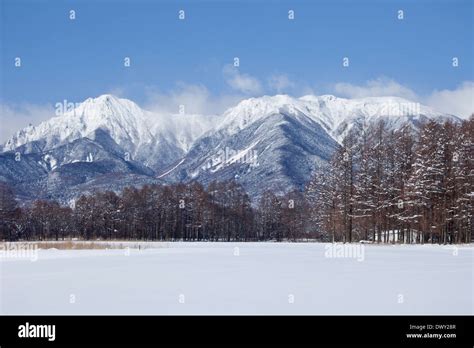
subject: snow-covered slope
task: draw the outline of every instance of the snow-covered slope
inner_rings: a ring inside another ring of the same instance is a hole
[[[143,143],[149,142],[154,138],[146,124],[147,114],[132,101],[117,98],[111,95],[103,95],[95,99],[89,98],[75,108],[36,126],[30,126],[20,131],[5,143],[4,150],[11,150],[30,142],[37,141],[43,141],[43,150],[48,150],[61,144],[85,137],[100,128],[107,129],[114,141],[128,151],[133,151]]]
[[[224,113],[220,122],[195,142],[183,160],[173,166],[171,170],[160,176],[165,179],[178,180],[198,179],[203,182],[233,179],[241,183],[254,198],[259,196],[265,190],[270,189],[280,194],[293,188],[300,188],[308,181],[313,170],[329,160],[334,150],[351,129],[359,130],[384,118],[389,129],[397,129],[408,123],[416,129],[425,119],[435,119],[439,120],[458,119],[454,116],[441,114],[427,107],[401,98],[391,97],[352,99],[339,98],[329,95],[294,98],[287,95],[276,95],[244,100]]]
[[[374,97],[355,99],[338,98],[332,95],[324,95],[320,96],[308,95],[298,98],[293,98],[287,95],[278,95],[274,96],[266,96],[244,100],[224,113],[222,121],[216,129],[223,130],[231,136],[253,123],[272,114],[281,113],[292,115],[296,118],[309,117],[322,126],[339,143],[353,126],[368,125],[382,119],[386,120],[389,128],[396,129],[407,123],[417,126],[427,118],[439,120],[458,119],[454,116],[441,113],[421,104],[397,97]]]
[[[223,131],[229,135],[234,134],[256,122],[273,114],[287,114],[299,119],[303,119],[308,116],[320,124],[326,131],[331,131],[333,124],[333,120],[324,113],[321,113],[313,107],[313,109],[308,108],[308,104],[307,100],[294,98],[287,95],[278,95],[274,96],[265,96],[258,98],[251,98],[242,101],[234,107],[227,110],[223,115],[223,119],[217,127],[217,131]]]
[[[265,190],[269,189],[281,194],[292,188],[302,187],[308,179],[315,166],[327,162],[338,144],[328,132],[323,120],[307,111],[303,102],[288,96],[279,95],[272,97],[253,98],[243,101],[223,114],[223,120],[214,128],[197,140],[180,165],[173,169],[169,176],[174,180],[186,180],[197,179],[205,183],[215,180],[219,181],[233,179],[242,184],[252,197],[257,197]]]
[[[96,131],[100,129],[106,131],[114,142],[120,147],[123,152],[153,168],[168,165],[176,157],[182,156],[189,148],[192,142],[210,127],[212,117],[197,115],[169,115],[153,113],[142,109],[132,101],[116,97],[112,95],[103,95],[96,98],[90,98],[81,103],[77,107],[36,126],[30,126],[19,131],[4,144],[3,151],[10,151],[24,145],[24,152],[43,152],[84,137],[94,139]]]
[[[364,127],[383,119],[386,123],[389,129],[396,129],[401,127],[405,124],[409,124],[415,127],[419,127],[421,123],[428,119],[434,119],[439,121],[454,120],[460,120],[455,116],[441,113],[419,103],[398,97],[373,97],[354,99],[339,98],[331,95],[316,96],[310,95],[302,97],[298,100],[304,103],[307,111],[316,118],[320,118],[328,126],[328,130],[335,139],[340,142],[346,136],[348,131],[354,127]]]

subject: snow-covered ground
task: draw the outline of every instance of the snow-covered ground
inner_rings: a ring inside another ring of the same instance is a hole
[[[95,250],[38,250],[37,257],[18,258],[4,253],[0,260],[0,314],[473,314],[473,246],[386,246],[356,244],[346,247],[317,243],[181,243],[147,243],[148,248]],[[131,248],[136,247],[138,243],[130,243]]]

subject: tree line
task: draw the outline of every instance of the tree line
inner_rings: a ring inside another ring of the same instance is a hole
[[[328,234],[330,240],[351,242],[360,240],[413,242],[420,243],[470,243],[473,233],[474,173],[474,117],[461,123],[428,121],[416,132],[408,125],[396,131],[390,131],[385,123],[381,122],[356,132],[349,132],[327,167],[317,173],[308,185],[306,196],[310,203],[314,227]]]
[[[382,122],[365,127],[360,131],[350,131],[327,165],[317,169],[305,189],[295,190],[280,196],[266,190],[254,205],[242,186],[234,181],[212,182],[206,187],[197,182],[162,185],[146,185],[140,188],[128,187],[119,192],[106,191],[81,196],[70,206],[63,206],[54,201],[38,200],[26,207],[19,207],[12,189],[5,183],[0,183],[0,238],[4,240],[58,240],[66,238],[95,239],[118,239],[186,241],[233,241],[298,240],[305,239],[348,242],[361,241],[420,243],[469,243],[473,234],[474,168],[474,119],[460,123],[427,121],[417,133],[409,125],[393,132]]]
[[[146,185],[140,188],[128,187],[118,194],[112,191],[100,192],[82,196],[76,200],[72,207],[59,205],[56,201],[36,200],[31,206],[21,208],[16,205],[13,191],[5,184],[0,184],[0,213],[2,217],[1,233],[4,240],[60,240],[65,238],[98,239],[116,239],[190,241],[198,240],[219,241],[247,241],[297,239],[305,237],[303,227],[304,215],[292,205],[283,208],[282,202],[287,199],[303,201],[303,194],[295,192],[280,198],[267,191],[262,198],[262,206],[255,210],[249,197],[241,185],[233,181],[224,182],[213,182],[206,187],[197,182],[168,185]]]

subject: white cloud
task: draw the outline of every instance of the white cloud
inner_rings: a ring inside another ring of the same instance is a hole
[[[276,74],[271,76],[268,80],[268,85],[270,89],[275,91],[278,93],[288,93],[288,91],[294,88],[296,84],[292,82],[286,74]]]
[[[237,68],[230,65],[226,65],[223,69],[224,77],[228,85],[233,89],[239,92],[249,95],[257,95],[262,93],[263,89],[259,80],[256,78],[248,74],[242,73]]]
[[[417,100],[418,98],[417,94],[407,87],[406,87],[391,79],[382,77],[374,80],[369,80],[363,85],[353,85],[355,84],[341,82],[334,85],[334,92],[340,96],[352,98],[374,97],[383,96],[393,96],[402,97],[411,100]]]
[[[419,95],[409,88],[400,84],[394,80],[385,78],[380,78],[368,81],[362,85],[357,85],[343,82],[333,85],[333,91],[337,94],[344,97],[355,98],[386,96],[396,96],[419,102],[431,107],[437,111],[452,114],[464,118],[468,118],[474,111],[474,81],[466,81],[453,90],[443,89],[445,90],[436,90],[426,95]]]
[[[104,93],[105,94],[110,94],[120,98],[125,98],[126,92],[127,92],[127,88],[123,87],[115,87],[111,88]]]
[[[38,105],[26,103],[20,104],[4,104],[0,105],[0,143],[4,142],[12,136],[19,130],[30,125],[36,125],[43,121],[55,116],[55,110],[53,105],[46,104],[42,105]]]
[[[178,83],[176,88],[168,92],[162,92],[153,88],[147,88],[146,92],[147,96],[147,100],[144,105],[144,108],[151,111],[165,113],[178,113],[181,105],[183,105],[187,114],[219,114],[240,101],[244,97],[241,95],[222,95],[216,96],[211,94],[209,90],[205,86],[182,83]]]
[[[474,113],[474,81],[466,81],[453,90],[436,90],[430,95],[426,99],[425,103],[430,106],[439,111],[456,115],[465,118],[467,118]]]

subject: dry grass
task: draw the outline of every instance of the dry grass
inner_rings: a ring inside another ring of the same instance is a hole
[[[61,250],[80,250],[101,249],[108,249],[113,247],[104,243],[87,242],[75,241],[57,241],[59,242],[51,241],[45,241],[43,242],[34,242],[34,243],[38,249],[53,249],[53,248]]]
[[[113,242],[107,241],[88,241],[67,240],[63,241],[40,241],[18,242],[12,242],[30,246],[31,248],[44,249],[73,250],[94,250],[117,249],[144,249],[169,247],[168,243],[157,243],[135,242],[128,241],[124,242],[114,241]],[[7,242],[0,242],[0,248],[5,247]]]

